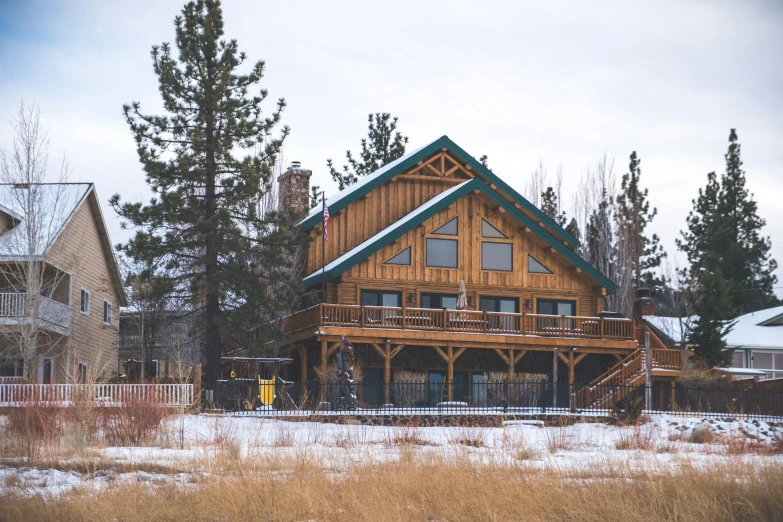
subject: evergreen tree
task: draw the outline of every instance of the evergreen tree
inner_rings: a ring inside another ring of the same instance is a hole
[[[346,153],[346,157],[348,164],[344,165],[341,173],[336,169],[331,159],[326,160],[332,178],[338,185],[340,190],[357,182],[359,178],[369,174],[404,155],[408,139],[396,130],[398,118],[386,113],[368,114],[368,137],[361,140],[361,152],[358,158],[354,157],[349,149]]]
[[[576,218],[572,218],[568,224],[565,228],[565,231],[568,233],[578,241],[581,241],[581,235],[578,224]]]
[[[297,253],[303,241],[300,233],[293,227],[294,215],[263,210],[262,200],[269,189],[275,163],[289,130],[286,126],[275,136],[272,131],[278,126],[285,103],[281,98],[269,116],[263,116],[261,106],[268,92],[257,87],[264,74],[264,62],[258,61],[244,75],[246,54],[239,52],[236,40],[224,40],[222,11],[219,0],[199,0],[187,3],[175,21],[177,57],[168,43],[153,47],[151,55],[166,115],[144,115],[138,102],[123,106],[124,114],[137,143],[137,151],[154,197],[146,204],[121,202],[118,193],[110,201],[116,212],[137,230],[133,239],[117,248],[146,267],[142,277],[157,273],[170,283],[166,290],[190,301],[191,313],[200,313],[199,332],[206,362],[206,385],[212,389],[219,375],[221,344],[229,331],[231,342],[244,343],[251,335],[257,344],[275,333],[266,329],[273,312],[291,305],[297,292],[295,266]]]
[[[731,307],[735,316],[778,304],[773,288],[778,279],[774,274],[778,263],[770,256],[771,240],[760,235],[760,230],[767,223],[757,214],[757,205],[745,186],[746,180],[742,166],[740,146],[735,129],[730,130],[728,151],[725,156],[726,171],[719,180],[714,172],[708,174],[707,184],[704,189],[700,189],[698,198],[693,201],[694,207],[687,219],[688,231],[681,231],[682,239],[677,241],[678,247],[686,253],[694,273],[700,274],[701,269],[709,263],[728,284]]]
[[[694,307],[694,313],[698,317],[694,323],[688,336],[688,344],[693,346],[695,358],[704,362],[711,367],[729,365],[732,360],[733,350],[727,350],[725,337],[734,325],[726,320],[731,316],[731,308],[729,296],[729,285],[719,272],[704,268],[700,272]]]
[[[633,287],[638,288],[645,285],[652,287],[660,285],[662,281],[654,276],[652,270],[660,266],[662,258],[665,256],[658,237],[655,233],[648,237],[644,232],[657,214],[657,208],[651,208],[648,199],[648,190],[641,188],[640,180],[641,176],[640,161],[635,151],[630,155],[629,172],[622,177],[620,194],[616,197],[617,209],[616,216],[619,227],[626,231],[628,258],[628,266],[617,267],[621,270],[630,270],[633,277]]]
[[[545,191],[541,193],[541,209],[549,218],[553,219],[556,223],[562,227],[564,227],[567,221],[567,219],[565,211],[560,212],[558,197],[554,189],[550,186]]]

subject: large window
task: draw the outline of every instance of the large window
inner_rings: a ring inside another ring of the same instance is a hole
[[[385,262],[385,264],[400,265],[411,265],[411,248],[407,247],[402,251],[392,257]]]
[[[550,270],[540,262],[533,257],[532,255],[528,255],[528,272],[530,273],[549,274],[554,273]]]
[[[509,271],[513,271],[513,248],[511,243],[482,242],[482,269],[486,270]]]
[[[443,294],[421,293],[420,304],[421,308],[425,308],[440,309],[444,308],[451,309],[456,309],[457,305],[457,295],[449,294]]]
[[[458,235],[458,218],[456,217],[451,220],[437,229],[432,232],[432,234],[445,235]]]
[[[457,240],[452,240],[428,238],[426,241],[427,248],[426,257],[426,266],[431,267],[457,268],[458,264],[458,244]]]
[[[576,316],[576,302],[574,301],[543,299],[538,299],[537,304],[537,313],[547,315],[557,315]]]
[[[514,313],[518,313],[519,309],[519,300],[516,298],[481,296],[480,299],[480,310],[484,311],[493,312]]]
[[[381,290],[362,290],[361,295],[361,304],[368,306],[400,307],[402,301],[400,292]]]
[[[769,379],[783,377],[783,353],[753,351],[751,354],[751,358],[752,368],[767,371],[766,378]]]

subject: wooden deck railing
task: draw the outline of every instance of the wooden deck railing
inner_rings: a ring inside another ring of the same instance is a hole
[[[193,402],[193,384],[0,384],[0,407],[19,406],[23,404],[39,402],[52,405],[68,405],[79,399],[93,400],[98,406],[119,406],[133,400],[154,402],[167,407],[189,407]]]
[[[335,326],[353,328],[369,328],[523,335],[593,339],[634,340],[633,321],[626,319],[515,313],[501,313],[467,310],[457,310],[327,304],[320,304],[291,315],[284,319],[284,329],[287,334],[313,328],[317,329],[323,326]]]

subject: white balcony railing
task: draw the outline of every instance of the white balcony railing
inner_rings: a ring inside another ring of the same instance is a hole
[[[119,406],[137,401],[144,401],[168,407],[188,407],[194,403],[193,384],[33,384],[0,384],[0,407],[10,407],[33,403],[40,403],[50,405],[70,405],[76,400],[91,400],[101,406]]]
[[[45,296],[40,296],[38,310],[38,318],[49,323],[66,328],[70,328],[71,320],[71,310],[68,304],[58,302]],[[27,295],[23,293],[0,293],[0,318],[23,318],[28,317],[27,306]]]

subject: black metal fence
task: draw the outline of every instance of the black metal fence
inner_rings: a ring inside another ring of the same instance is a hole
[[[645,386],[627,387],[609,385],[585,389],[585,385],[544,382],[479,382],[448,385],[444,382],[392,383],[387,386],[381,383],[327,384],[311,381],[305,383],[278,381],[274,384],[259,384],[250,380],[230,380],[218,383],[213,403],[207,406],[219,411],[252,414],[277,415],[309,415],[315,412],[332,415],[479,414],[520,415],[573,414],[589,416],[609,416],[622,415],[631,410],[693,416],[734,417],[750,417],[762,420],[783,420],[783,392],[726,388],[673,388],[667,383],[650,387],[648,393]]]

